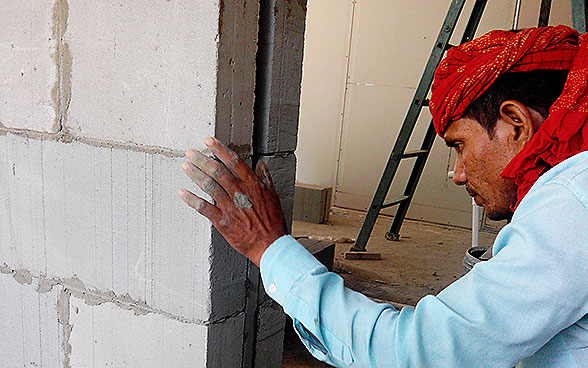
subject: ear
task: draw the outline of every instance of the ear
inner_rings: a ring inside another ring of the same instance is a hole
[[[517,146],[519,151],[524,147],[534,134],[536,130],[536,126],[534,110],[529,109],[526,105],[514,100],[505,100],[500,107],[500,116],[499,120],[502,122],[503,133],[507,133],[509,142]]]

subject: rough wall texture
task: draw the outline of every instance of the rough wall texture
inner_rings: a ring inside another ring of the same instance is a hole
[[[260,34],[260,54],[258,58],[258,63],[263,70],[263,74],[259,76],[256,88],[257,99],[255,108],[256,114],[256,127],[254,137],[254,144],[258,153],[268,155],[279,153],[292,152],[296,149],[300,100],[300,85],[302,77],[302,65],[306,11],[306,0],[273,0],[261,7],[261,14],[260,27],[269,31]]]
[[[45,0],[36,2],[10,2],[0,14],[0,82],[0,325],[5,332],[0,339],[0,366],[79,367],[93,366],[140,367],[152,366],[195,367],[239,367],[242,363],[245,320],[246,262],[220,239],[206,220],[190,211],[177,197],[178,188],[193,188],[180,170],[184,148],[201,148],[204,137],[215,135],[245,154],[251,150],[258,2],[91,0],[87,1]],[[281,339],[272,343],[280,348]]]
[[[255,158],[266,162],[278,192],[288,225],[291,225],[292,218],[296,163],[295,151],[297,142],[298,120],[306,12],[306,0],[273,0],[261,2],[259,45],[257,61],[255,113],[253,139],[253,150]],[[255,346],[252,367],[281,367],[282,349],[275,349],[275,340],[283,341],[285,322],[285,316],[280,306],[267,296],[262,286],[257,289],[257,316],[255,320],[248,320],[251,326],[255,321],[259,327],[256,332],[255,340],[249,343]],[[259,278],[258,274],[249,272],[249,279]]]

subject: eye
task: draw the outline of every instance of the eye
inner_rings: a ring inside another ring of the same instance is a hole
[[[458,154],[462,153],[463,149],[463,143],[459,142],[455,142],[457,143],[452,144],[452,146]]]

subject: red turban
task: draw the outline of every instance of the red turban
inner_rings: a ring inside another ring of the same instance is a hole
[[[450,123],[463,115],[470,103],[482,95],[500,75],[510,72],[522,72],[536,70],[570,70],[561,95],[550,108],[549,115],[525,147],[514,157],[501,174],[503,178],[512,180],[518,187],[518,204],[540,175],[564,160],[580,152],[588,149],[588,94],[588,37],[579,36],[577,31],[565,26],[530,28],[518,32],[504,31],[492,31],[479,38],[449,50],[446,57],[440,64],[435,73],[430,105],[434,126],[441,137]]]

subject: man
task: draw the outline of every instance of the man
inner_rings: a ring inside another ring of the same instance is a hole
[[[414,309],[406,307],[399,311],[386,304],[376,303],[344,287],[341,278],[327,271],[286,232],[277,198],[265,165],[257,165],[257,177],[231,152],[212,138],[205,143],[224,166],[194,151],[188,151],[184,171],[215,200],[214,206],[184,190],[179,193],[185,201],[209,219],[236,249],[260,266],[266,290],[294,320],[296,329],[308,349],[318,358],[338,367],[507,367],[588,367],[588,151],[588,63],[588,46],[573,29],[559,26],[513,32],[493,31],[469,43],[452,49],[436,71],[431,100],[431,110],[437,132],[457,153],[454,180],[468,191],[492,218],[513,218],[495,239],[492,259],[476,265],[470,272],[437,295],[424,297]]]

